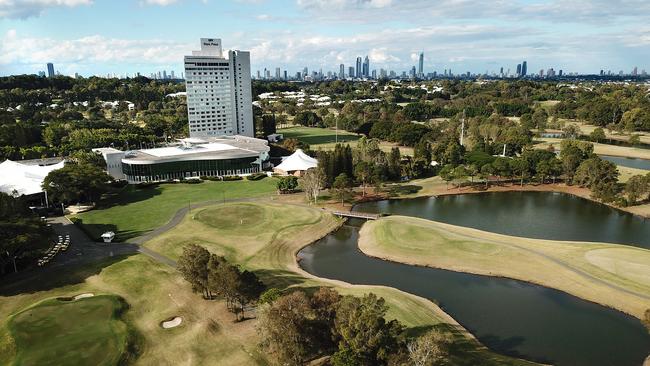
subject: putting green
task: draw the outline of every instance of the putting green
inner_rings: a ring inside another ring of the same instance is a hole
[[[641,252],[637,250],[626,248],[609,248],[605,249],[591,250],[584,255],[588,262],[618,276],[623,277],[636,282],[644,284],[650,287],[650,252]]]
[[[66,365],[115,365],[120,361],[127,345],[127,325],[119,318],[128,305],[120,298],[112,295],[101,295],[77,300],[68,301],[56,299],[45,300],[14,315],[9,322],[9,329],[15,341],[17,351],[15,365],[43,365],[47,364]]]
[[[195,219],[205,224],[218,229],[230,231],[235,230],[240,230],[240,225],[245,225],[246,229],[249,230],[264,223],[267,217],[265,209],[259,205],[249,204],[239,204],[235,205],[226,205],[214,207],[202,210],[195,215]]]

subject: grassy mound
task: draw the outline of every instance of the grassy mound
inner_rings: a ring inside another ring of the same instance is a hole
[[[17,351],[15,365],[42,365],[46,364],[67,365],[114,365],[124,358],[128,340],[128,327],[121,319],[122,313],[127,309],[127,305],[120,297],[109,295],[101,295],[73,301],[54,299],[45,300],[13,316],[9,322],[9,329],[15,341]]]

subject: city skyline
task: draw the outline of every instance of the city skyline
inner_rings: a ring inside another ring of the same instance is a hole
[[[408,72],[414,65],[419,74],[419,53],[424,52],[423,71],[451,69],[471,73],[497,72],[503,66],[512,68],[523,59],[530,60],[529,73],[552,67],[584,74],[598,74],[601,69],[629,73],[633,68],[648,69],[647,61],[650,57],[649,3],[635,0],[607,1],[578,1],[567,4],[555,1],[505,0],[492,5],[472,0],[459,1],[443,0],[434,7],[424,1],[370,0],[364,1],[338,0],[331,2],[313,0],[279,1],[251,0],[210,1],[180,0],[142,0],[126,1],[120,6],[105,0],[67,0],[55,1],[35,0],[28,3],[7,2],[0,5],[0,74],[37,74],[51,61],[63,75],[134,75],[137,71],[146,76],[161,70],[181,71],[183,50],[190,48],[196,38],[211,34],[219,34],[229,42],[224,47],[251,50],[252,70],[281,67],[291,73],[306,66],[311,70],[323,69],[336,72],[339,64],[352,65],[358,55],[368,55],[374,70],[381,68]],[[183,26],[184,19],[192,19],[192,27]]]

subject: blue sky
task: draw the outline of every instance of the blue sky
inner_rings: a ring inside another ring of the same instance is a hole
[[[646,0],[387,0],[34,0],[0,0],[0,75],[34,73],[45,69],[45,62],[53,62],[60,73],[90,75],[149,73],[157,70],[182,71],[182,56],[199,47],[199,37],[220,37],[225,49],[251,50],[252,70],[281,67],[292,74],[306,66],[313,70],[338,70],[338,64],[352,65],[358,55],[370,55],[371,69],[388,68],[401,72],[416,64],[417,53],[425,52],[425,72],[453,69],[454,73],[496,71],[501,67],[514,71],[517,63],[527,59],[531,72],[551,67],[569,72],[596,73],[601,69],[630,72],[634,66],[650,71],[650,1]]]

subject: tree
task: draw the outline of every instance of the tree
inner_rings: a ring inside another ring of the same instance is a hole
[[[300,290],[279,298],[271,304],[266,304],[258,309],[258,329],[261,335],[263,346],[276,356],[280,364],[300,365],[310,352],[310,337],[307,331],[309,327],[309,319],[313,314],[310,302],[306,294]]]
[[[10,268],[17,271],[19,266],[15,263],[23,260],[33,260],[40,256],[49,246],[52,229],[42,220],[30,210],[26,201],[23,196],[17,197],[0,192],[0,274],[5,274],[7,270],[7,265],[13,264]]]
[[[433,329],[415,340],[408,343],[407,348],[410,359],[414,366],[428,366],[439,365],[444,360],[448,353],[448,348],[452,341],[450,335],[439,330]]]
[[[362,197],[365,197],[365,193],[366,185],[371,178],[372,172],[371,166],[365,161],[360,161],[355,165],[354,170],[354,174],[357,180],[360,181],[362,188]]]
[[[453,169],[451,173],[453,180],[457,182],[457,187],[460,189],[462,186],[463,181],[465,181],[468,175],[468,171],[467,170],[463,165],[460,165]]]
[[[342,173],[337,176],[332,185],[332,195],[335,200],[340,200],[343,205],[346,200],[350,200],[353,196],[353,193],[351,189],[352,184],[350,180],[345,173]]]
[[[182,253],[177,262],[177,268],[185,280],[190,283],[194,292],[201,292],[206,299],[211,298],[211,294],[208,288],[208,263],[211,259],[209,251],[201,246],[194,244],[189,244],[184,247]]]
[[[281,193],[291,192],[295,191],[298,187],[298,178],[294,176],[287,176],[285,177],[280,177],[280,178],[276,184],[278,191]]]
[[[540,131],[544,131],[546,128],[548,119],[548,115],[544,108],[539,108],[534,111],[534,112],[532,116],[532,121],[534,126]]]
[[[629,137],[628,142],[628,143],[634,146],[640,145],[641,144],[640,135],[638,134],[633,134]]]
[[[509,159],[504,157],[497,157],[492,163],[493,169],[494,167],[494,172],[499,176],[498,181],[499,181],[501,177],[509,177],[511,173]]]
[[[446,187],[448,190],[448,183],[454,179],[453,170],[454,170],[453,166],[449,165],[446,165],[440,170],[439,175],[446,183]]]
[[[529,173],[529,168],[528,161],[522,158],[515,158],[510,161],[511,170],[520,180],[520,186],[523,186],[524,178],[525,180]]]
[[[537,174],[540,180],[540,184],[544,184],[546,177],[550,175],[551,171],[551,168],[549,163],[547,160],[543,160],[538,163],[536,167]]]
[[[641,175],[635,175],[630,177],[625,186],[625,192],[627,193],[628,199],[630,204],[636,204],[637,200],[645,194],[650,191],[650,177]]]
[[[107,191],[112,178],[102,169],[94,165],[86,163],[77,164],[73,163],[67,163],[63,168],[51,171],[43,180],[42,187],[47,193],[50,200],[64,203],[81,202],[91,202],[100,198],[101,194]]]
[[[390,179],[399,180],[401,177],[401,169],[400,165],[401,161],[401,154],[399,148],[393,147],[388,157],[388,174]]]
[[[340,337],[338,354],[349,352],[362,364],[373,365],[385,364],[391,354],[397,351],[399,347],[398,337],[403,330],[403,326],[396,320],[386,321],[384,317],[388,309],[384,299],[370,293],[361,298],[346,296],[342,298],[336,311],[335,328]]]
[[[590,140],[596,142],[600,142],[605,140],[606,138],[605,132],[604,132],[603,128],[599,127],[596,127],[590,134]]]
[[[317,203],[318,197],[322,188],[325,182],[325,176],[323,172],[323,169],[319,167],[320,168],[313,168],[306,171],[303,176],[302,179],[303,190],[305,191],[308,201],[311,202]]]
[[[581,133],[581,131],[578,125],[574,124],[569,124],[563,128],[563,132],[564,132],[566,138],[572,139],[576,139]]]
[[[315,113],[311,111],[301,111],[296,114],[293,121],[295,124],[299,124],[303,126],[315,127],[321,122],[321,118]]]
[[[489,184],[489,179],[495,172],[495,170],[492,164],[487,164],[483,165],[480,170],[480,174],[481,178],[485,180],[485,187],[487,188]]]
[[[258,304],[260,305],[265,304],[271,304],[281,297],[282,293],[281,289],[275,288],[270,288],[262,293],[259,298],[258,300]]]

